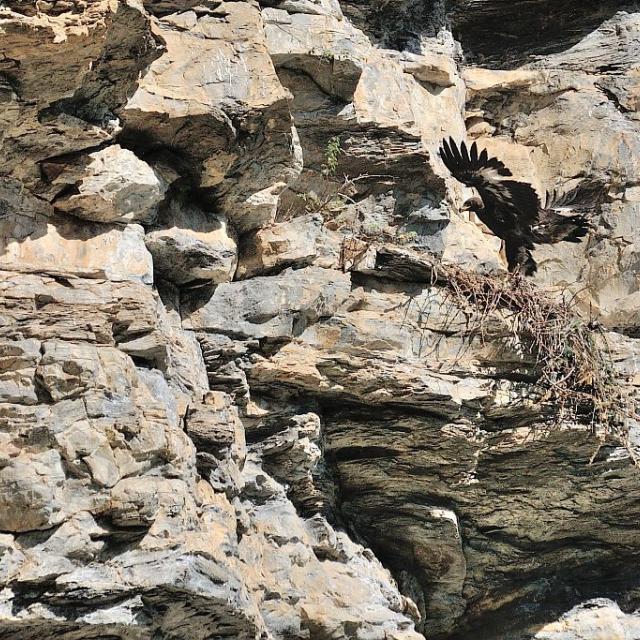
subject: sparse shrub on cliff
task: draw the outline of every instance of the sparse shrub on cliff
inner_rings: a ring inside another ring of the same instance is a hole
[[[337,171],[339,154],[341,154],[341,141],[340,136],[333,136],[328,141],[325,153],[325,162],[322,167],[322,173],[326,176],[335,176]]]

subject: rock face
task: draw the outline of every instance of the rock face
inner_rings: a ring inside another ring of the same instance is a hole
[[[155,225],[148,232],[145,239],[146,246],[153,257],[155,271],[159,277],[179,285],[183,285],[195,281],[203,281],[215,284],[229,281],[233,277],[237,262],[237,248],[234,231],[223,214],[206,211],[178,197],[173,199],[164,207]]]
[[[117,145],[112,145],[104,149],[90,154],[67,167],[61,162],[57,166],[53,163],[46,164],[46,169],[51,178],[51,183],[61,189],[55,200],[56,209],[99,222],[146,222],[155,217],[157,205],[163,200],[166,188],[161,178],[144,162],[136,157],[134,153]]]
[[[0,638],[15,640],[109,638],[123,640],[235,638],[241,640],[630,640],[640,638],[640,427],[635,412],[640,356],[637,217],[640,213],[640,6],[610,2],[387,1],[325,0],[21,2],[6,0],[0,10]],[[594,226],[584,243],[536,248],[540,269],[532,287],[506,278],[499,240],[458,208],[470,192],[451,179],[435,151],[443,135],[477,141],[540,191],[578,189]],[[562,403],[563,365],[582,362],[571,341],[580,327],[585,354],[601,353],[600,369],[576,377],[576,392],[610,407]],[[525,299],[532,309],[571,309],[542,319],[532,330],[525,312],[511,303]],[[532,331],[557,341],[551,352],[532,347]],[[555,365],[546,395],[540,380]]]

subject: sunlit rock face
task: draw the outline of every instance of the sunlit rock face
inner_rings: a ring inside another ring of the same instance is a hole
[[[640,308],[638,215],[640,204],[640,8],[633,3],[464,0],[69,1],[7,1],[0,6],[0,637],[21,640],[111,638],[122,640],[234,638],[244,640],[628,640],[639,637],[640,583],[640,427],[626,413],[625,438],[606,436],[594,413],[560,418],[535,396],[541,363],[522,336],[518,314],[495,301],[480,308],[460,297],[460,276],[502,282],[506,272],[500,241],[460,206],[473,192],[453,180],[436,153],[443,136],[477,142],[543,195],[575,188],[587,199],[592,228],[584,242],[536,247],[538,299],[565,299],[607,349],[605,378],[633,404],[640,377]]]

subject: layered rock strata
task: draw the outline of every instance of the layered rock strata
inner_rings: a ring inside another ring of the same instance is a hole
[[[472,193],[452,180],[435,152],[443,135],[476,140],[539,191],[576,188],[589,199],[593,230],[583,244],[539,247],[536,284],[545,295],[567,300],[606,345],[610,378],[633,405],[638,377],[638,281],[640,9],[632,3],[515,2],[507,9],[496,1],[178,0],[4,1],[0,10],[0,638],[106,638],[436,640],[587,640],[637,637],[639,624],[640,427],[628,412],[620,439],[581,415],[554,419],[535,398],[539,363],[505,309],[479,309],[457,296],[440,263],[500,283],[506,274],[499,241],[458,207]]]

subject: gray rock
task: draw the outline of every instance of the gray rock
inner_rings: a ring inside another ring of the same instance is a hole
[[[535,636],[536,640],[591,640],[599,637],[624,640],[631,639],[640,635],[640,617],[636,614],[624,614],[616,602],[603,598],[598,598],[578,605],[563,615],[558,621],[545,625]]]
[[[363,69],[364,57],[363,53],[369,46],[368,40],[347,21],[325,15],[316,15],[309,13],[288,13],[284,10],[276,9],[264,9],[263,13],[267,46],[276,67],[297,70],[309,75],[326,93],[337,96],[348,103],[352,100]]]
[[[18,216],[10,218],[0,219],[0,227],[2,234],[0,241],[0,269],[9,271],[45,273],[67,277],[106,279],[115,281],[136,280],[148,284],[153,283],[152,259],[144,244],[144,229],[136,223],[124,226],[80,222],[72,217],[60,216],[48,218],[33,213],[31,217]]]
[[[154,229],[148,232],[145,238],[145,243],[154,260],[154,270],[158,277],[180,285],[195,281],[203,281],[215,284],[231,280],[235,271],[237,260],[236,241],[224,215],[218,213],[206,212],[193,205],[174,199],[162,213]]]
[[[23,404],[37,404],[39,400],[36,388],[35,379],[36,366],[40,358],[40,342],[35,339],[10,341],[0,345],[0,398],[2,402],[7,402]]]
[[[638,130],[638,7],[609,2],[532,2],[387,0],[267,0],[256,2],[6,0],[0,10],[0,161],[0,592],[0,637],[18,640],[104,638],[124,640],[237,638],[241,640],[407,640],[479,637],[488,640],[588,640],[637,637],[640,423],[629,415],[623,440],[586,416],[559,419],[537,402],[536,357],[511,311],[461,300],[448,276],[453,264],[468,274],[504,278],[498,240],[457,210],[472,191],[453,180],[436,154],[443,135],[477,141],[539,191],[577,186],[589,197],[594,230],[583,244],[536,247],[541,295],[566,296],[609,351],[602,368],[621,395],[621,413],[640,389],[637,298]]]
[[[266,47],[261,15],[255,2],[229,2],[201,15],[193,10],[160,17],[155,28],[165,45],[165,53],[152,64],[123,110],[124,138],[134,143],[142,138],[160,141],[182,155],[202,188],[218,188],[219,206],[240,232],[252,230],[274,220],[279,196],[288,181],[300,172],[303,165],[295,143],[296,137],[288,107],[289,94],[279,81]]]
[[[56,209],[90,220],[100,222],[148,222],[155,217],[158,204],[163,200],[167,186],[148,164],[136,157],[134,153],[117,145],[112,145],[81,158],[74,164],[55,167],[55,177],[51,183],[55,185],[73,186],[76,193],[59,197],[55,201]],[[52,172],[54,168],[51,164],[45,169]]]
[[[247,281],[228,283],[218,286],[209,300],[203,305],[196,299],[187,305],[183,312],[185,327],[196,330],[225,333],[244,338],[291,338],[322,318],[334,315],[348,298],[350,286],[349,277],[344,273],[316,267],[309,267],[299,270],[289,269],[277,276],[254,278]],[[242,313],[238,318],[238,308]]]
[[[4,531],[19,532],[49,528],[63,521],[65,516],[65,505],[62,491],[64,486],[65,476],[61,463],[60,455],[54,449],[40,454],[25,454],[12,457],[3,462],[0,472],[0,529]]]

